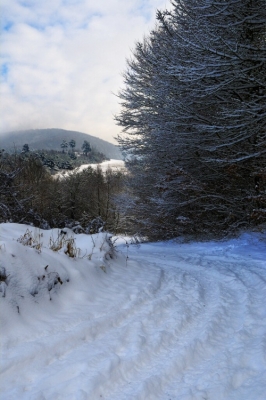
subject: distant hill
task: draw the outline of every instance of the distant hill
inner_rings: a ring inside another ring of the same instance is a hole
[[[80,149],[85,139],[90,142],[91,146],[111,159],[122,159],[121,153],[118,147],[111,143],[93,136],[80,132],[61,129],[35,129],[31,130],[16,131],[5,133],[0,136],[0,148],[9,151],[14,151],[14,146],[19,152],[24,144],[28,144],[31,151],[43,149],[50,150],[61,150],[60,145],[64,139],[68,142],[73,138],[76,142],[76,148]]]

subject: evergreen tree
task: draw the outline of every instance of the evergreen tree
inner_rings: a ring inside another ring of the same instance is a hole
[[[84,142],[82,146],[83,153],[87,156],[88,156],[88,153],[91,152],[91,148],[90,143],[86,140],[84,140]]]
[[[62,152],[65,153],[65,151],[68,147],[68,142],[67,144],[66,140],[63,140],[60,146],[61,146],[62,150],[63,148]]]
[[[76,148],[76,141],[73,139],[68,143],[70,148],[71,148],[73,154],[74,150],[75,146]]]
[[[28,144],[24,144],[22,148],[22,153],[28,153],[30,151],[29,146]]]
[[[266,17],[264,0],[232,0],[219,2],[211,0],[174,0],[172,12],[158,12],[158,26],[143,43],[138,43],[125,75],[125,89],[119,93],[122,100],[122,110],[116,120],[125,129],[119,140],[122,151],[127,152],[127,162],[130,172],[128,177],[131,200],[128,210],[138,216],[146,234],[161,236],[174,235],[181,233],[215,233],[232,231],[265,220],[265,177],[266,136],[265,132],[266,90],[265,35]]]

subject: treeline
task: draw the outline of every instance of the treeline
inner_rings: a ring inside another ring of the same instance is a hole
[[[24,144],[21,151],[15,148],[13,153],[19,153],[26,158],[30,156],[34,156],[35,158],[39,158],[43,165],[47,167],[52,172],[56,172],[59,170],[71,170],[83,164],[96,163],[100,163],[105,160],[109,160],[107,156],[93,148],[87,140],[85,139],[81,149],[76,149],[76,143],[73,139],[69,141],[69,143],[65,140],[63,140],[60,146],[62,149],[62,151],[56,150],[44,150],[31,151],[29,144]],[[4,149],[2,151],[2,156],[5,157]]]
[[[78,173],[73,172],[60,178],[54,177],[44,166],[39,158],[31,154],[26,157],[22,154],[4,154],[0,152],[0,222],[14,222],[31,224],[44,229],[69,226],[80,232],[95,233],[101,228],[115,232],[119,229],[122,229],[123,223],[115,203],[115,196],[121,192],[123,183],[123,173],[109,170],[103,172],[99,166],[95,169],[88,168]]]
[[[172,0],[172,10],[157,13],[157,26],[144,41],[137,43],[124,75],[124,88],[120,93],[122,111],[115,119],[123,129],[123,134],[118,138],[121,149],[127,158],[128,177],[127,181],[128,201],[124,203],[124,211],[134,223],[135,228],[151,238],[168,238],[185,234],[210,237],[236,233],[240,230],[266,223],[266,6],[265,0],[228,0],[224,1],[196,0]]]

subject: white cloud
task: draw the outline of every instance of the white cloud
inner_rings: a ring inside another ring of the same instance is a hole
[[[122,85],[123,81],[121,74],[125,68],[125,61],[137,40],[141,40],[154,26],[156,10],[169,6],[166,0],[48,0],[44,2],[37,0],[3,0],[2,13],[1,68],[1,132],[18,129],[55,127],[82,131],[110,141],[121,131],[113,122],[113,115],[119,111],[118,99],[114,95]]]

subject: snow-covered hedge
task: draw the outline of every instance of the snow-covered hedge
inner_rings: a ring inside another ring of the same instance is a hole
[[[111,235],[105,232],[92,235],[81,234],[77,235],[68,228],[62,229],[43,230],[25,225],[8,223],[1,224],[0,237],[0,250],[1,254],[0,271],[0,294],[3,305],[2,310],[7,317],[9,312],[15,312],[19,313],[24,309],[30,310],[32,306],[54,300],[61,290],[65,290],[78,272],[85,273],[95,269],[107,273],[110,259],[114,257],[114,248],[111,241]]]

